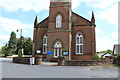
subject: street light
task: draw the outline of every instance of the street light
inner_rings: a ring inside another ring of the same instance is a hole
[[[22,35],[22,30],[23,29],[18,29],[15,31],[19,32],[19,30],[20,30],[20,38]]]
[[[19,30],[20,30],[20,39],[22,37],[22,30],[23,29],[18,29],[15,31],[19,32]],[[23,53],[23,47],[22,49],[22,55]],[[20,40],[20,41],[21,41],[22,40]]]

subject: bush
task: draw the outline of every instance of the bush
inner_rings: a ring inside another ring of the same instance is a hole
[[[117,60],[120,60],[120,53],[118,53],[117,58]]]
[[[0,52],[0,57],[4,57],[5,55],[6,54],[1,54]]]
[[[19,48],[18,54],[18,58],[23,58],[22,50],[20,49]]]
[[[97,55],[99,54],[95,54],[93,57],[93,60],[100,60],[99,56]]]

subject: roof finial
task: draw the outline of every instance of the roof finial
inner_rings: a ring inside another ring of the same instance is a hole
[[[34,26],[38,24],[37,18],[37,14],[34,22]]]
[[[95,20],[94,13],[92,10],[92,14],[91,23],[94,24],[95,24]]]

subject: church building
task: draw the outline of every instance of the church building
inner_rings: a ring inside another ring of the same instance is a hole
[[[68,60],[91,60],[93,56],[96,52],[96,47],[95,30],[95,26],[96,28],[94,14],[92,11],[91,20],[88,20],[81,16],[76,13],[73,12],[71,6],[71,0],[50,0],[49,15],[47,18],[42,21],[38,23],[37,18],[37,16],[36,16],[34,24],[33,42],[33,48],[32,55],[35,56],[42,56],[43,60],[49,60],[47,61],[57,60],[59,56],[63,56]]]

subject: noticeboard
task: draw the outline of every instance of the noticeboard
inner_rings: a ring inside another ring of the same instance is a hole
[[[41,50],[37,50],[37,53],[40,54],[41,52]]]
[[[52,55],[52,51],[48,51],[47,53],[48,55]]]
[[[63,55],[68,55],[68,52],[63,52]]]

